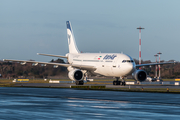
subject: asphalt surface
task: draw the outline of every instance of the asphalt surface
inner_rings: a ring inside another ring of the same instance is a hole
[[[38,88],[16,87],[0,87],[0,120],[51,120],[49,119],[58,120],[79,120],[83,119],[88,120],[141,120],[180,120],[180,94],[157,93],[137,92],[112,91],[94,90],[65,89],[43,88]]]
[[[106,86],[106,88],[113,88],[111,89],[120,88],[167,88],[180,89],[180,86],[178,85],[129,85],[123,86],[117,85],[113,85],[97,84],[85,84],[82,86]],[[16,83],[15,86],[20,87],[55,87],[70,88],[72,86],[81,86],[83,85],[68,84],[62,83],[64,84],[56,83]]]

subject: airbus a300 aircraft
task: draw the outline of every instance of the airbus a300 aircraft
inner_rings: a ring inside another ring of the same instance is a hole
[[[35,64],[33,65],[42,64],[46,65],[48,64],[58,66],[62,66],[67,67],[68,71],[69,71],[68,75],[71,80],[75,81],[76,85],[82,85],[84,84],[84,80],[86,80],[88,75],[98,75],[114,77],[117,79],[113,81],[113,85],[125,85],[124,77],[131,74],[136,81],[145,81],[147,77],[147,75],[146,71],[139,69],[135,68],[137,67],[153,65],[164,64],[170,64],[168,63],[154,63],[146,64],[136,65],[133,59],[128,55],[120,53],[80,53],[76,45],[76,44],[71,24],[68,20],[66,23],[67,27],[67,34],[69,49],[69,53],[66,54],[66,56],[55,55],[45,54],[37,54],[40,55],[51,56],[56,57],[67,58],[69,64],[55,63],[42,62],[34,61],[14,60],[4,59],[4,61],[11,61],[20,62],[24,64],[28,62]],[[122,78],[121,82],[118,78]]]

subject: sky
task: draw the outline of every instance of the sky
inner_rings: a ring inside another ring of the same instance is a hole
[[[140,27],[146,28],[141,31],[142,44],[141,48],[142,50],[142,60],[148,60],[155,61],[154,55],[159,52],[162,52],[161,59],[166,61],[171,60],[180,61],[180,57],[179,53],[180,49],[180,0],[0,0],[0,39],[1,43],[0,52],[0,60],[5,59],[31,60],[44,61],[48,61],[58,58],[37,55],[37,53],[42,53],[60,55],[65,55],[68,51],[68,46],[66,25],[66,21],[71,21],[72,26],[78,49],[83,52],[92,53],[102,52],[103,53],[120,53],[122,52],[129,55],[133,58],[138,59],[139,57],[139,31],[135,28]]]

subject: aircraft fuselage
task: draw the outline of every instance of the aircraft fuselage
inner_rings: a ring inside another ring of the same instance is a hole
[[[83,65],[96,66],[96,70],[92,72],[94,72],[94,73],[106,76],[110,76],[117,77],[125,76],[131,74],[135,69],[136,71],[136,66],[134,60],[129,56],[125,54],[117,53],[79,53],[75,54],[69,53],[68,56],[68,62],[73,65]]]

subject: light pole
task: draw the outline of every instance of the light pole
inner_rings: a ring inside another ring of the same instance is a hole
[[[159,64],[160,62],[160,55],[163,53],[158,52],[160,53],[156,53],[159,55]],[[160,65],[158,65],[159,67],[159,81],[160,79]]]
[[[157,78],[157,64],[155,67],[155,78]],[[153,55],[156,57],[156,64],[157,62],[157,56],[159,55],[155,54],[157,55]]]
[[[140,28],[136,28],[139,29],[139,66],[141,63],[141,29],[145,29],[140,27],[142,26],[138,27]],[[138,68],[141,69],[141,68],[142,67]]]

